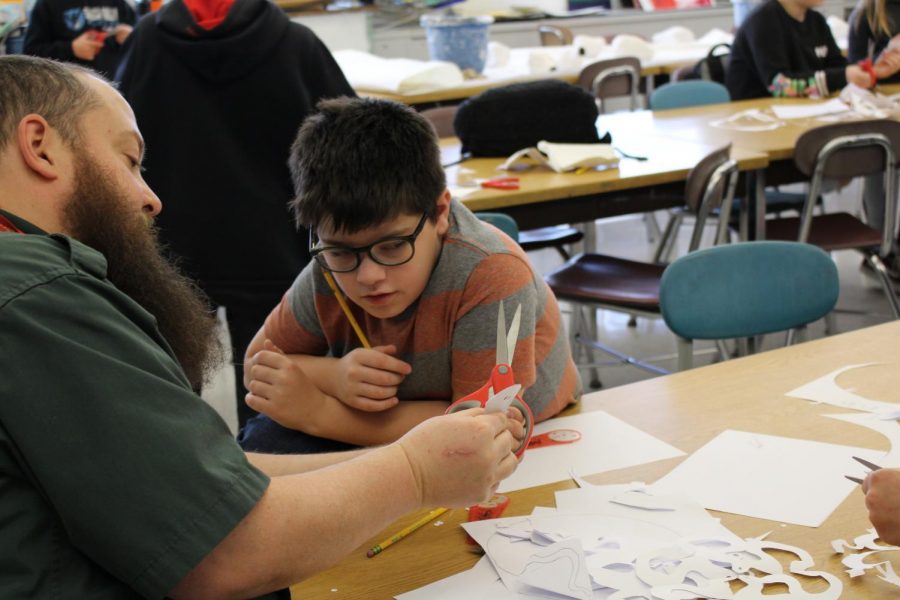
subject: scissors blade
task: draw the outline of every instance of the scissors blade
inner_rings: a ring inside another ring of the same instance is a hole
[[[522,309],[521,304],[519,304],[514,315],[507,337],[506,342],[508,358],[509,362],[505,363],[511,365],[514,358],[515,349],[517,342],[521,318],[521,311]]]
[[[883,467],[881,467],[865,459],[859,457],[853,456],[852,458],[864,466],[874,471],[879,470]]]
[[[497,327],[496,354],[496,364],[508,364],[509,357],[508,354],[508,347],[505,336],[506,332],[504,306],[501,300],[499,308]]]

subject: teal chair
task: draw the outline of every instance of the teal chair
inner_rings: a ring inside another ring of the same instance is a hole
[[[649,99],[649,106],[651,110],[661,110],[730,102],[730,94],[725,86],[714,81],[698,80],[687,80],[667,83],[654,90]]]
[[[518,226],[515,220],[507,214],[492,212],[476,212],[475,215],[481,220],[493,225],[505,233],[517,243],[519,240],[519,233]]]
[[[666,324],[678,337],[678,370],[691,368],[693,354],[692,339],[717,340],[749,337],[787,330],[787,345],[793,341],[794,330],[803,331],[806,325],[827,315],[835,306],[840,290],[837,269],[828,254],[813,245],[794,242],[760,241],[717,246],[690,253],[674,261],[663,273],[659,291],[660,311]]]

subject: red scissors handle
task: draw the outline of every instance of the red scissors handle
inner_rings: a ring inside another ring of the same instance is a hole
[[[491,188],[509,190],[515,190],[520,189],[519,178],[515,177],[501,177],[499,178],[495,178],[484,181],[481,185],[484,188]]]
[[[447,409],[446,414],[451,414],[465,409],[485,406],[490,396],[491,387],[496,393],[515,384],[513,372],[510,366],[505,364],[494,365],[489,379],[482,387],[452,403]],[[534,417],[530,408],[517,394],[511,405],[515,407],[522,413],[524,418],[525,438],[515,453],[516,457],[521,457],[531,440],[534,424]]]

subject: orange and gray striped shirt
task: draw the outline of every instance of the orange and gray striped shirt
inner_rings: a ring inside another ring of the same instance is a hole
[[[487,381],[496,359],[496,328],[499,302],[503,302],[508,324],[518,305],[522,306],[521,324],[512,364],[516,381],[524,387],[523,398],[540,422],[579,399],[582,389],[556,299],[542,277],[534,271],[525,253],[514,241],[494,227],[483,222],[459,202],[451,202],[450,223],[439,258],[422,295],[403,313],[387,320],[373,317],[351,302],[350,307],[372,345],[395,344],[398,357],[411,365],[412,371],[399,386],[399,400],[455,400],[480,388]],[[266,336],[287,353],[340,357],[361,345],[323,276],[317,262],[311,260],[265,322]]]

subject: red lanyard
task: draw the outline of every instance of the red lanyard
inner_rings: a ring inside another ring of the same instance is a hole
[[[22,234],[23,232],[19,229],[10,221],[6,218],[0,214],[0,232],[9,232],[18,233]]]

